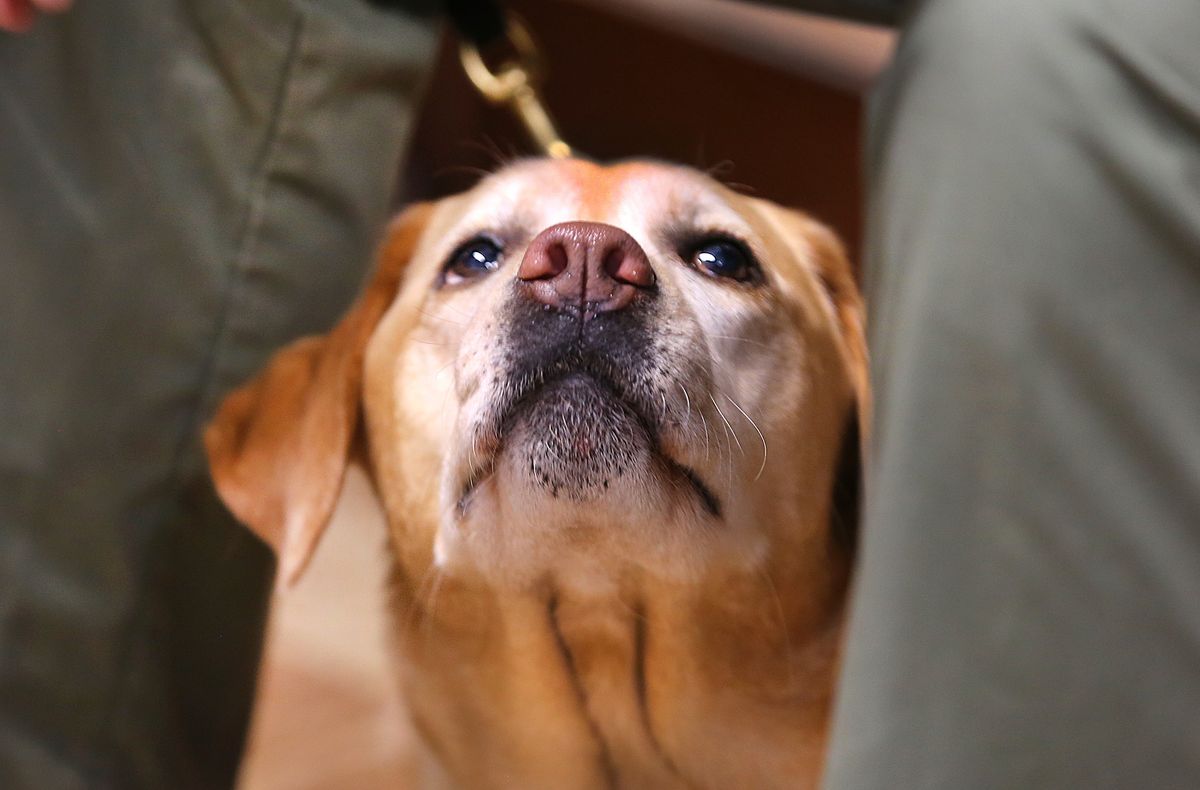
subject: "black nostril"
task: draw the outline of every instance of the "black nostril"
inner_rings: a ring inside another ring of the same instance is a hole
[[[562,240],[547,239],[539,243],[540,235],[528,248],[518,269],[517,275],[518,279],[528,281],[553,280],[561,275],[570,265],[570,251]]]
[[[625,251],[619,248],[613,248],[608,251],[603,258],[602,265],[604,271],[614,280],[620,280],[619,273],[625,257]]]
[[[615,247],[607,252],[602,262],[603,271],[615,282],[632,286],[636,288],[652,288],[656,283],[656,276],[644,252],[638,247],[631,251],[623,247]]]
[[[547,254],[550,260],[550,273],[546,276],[553,277],[557,276],[567,269],[569,262],[568,254],[565,248],[562,244],[555,244],[548,249]]]

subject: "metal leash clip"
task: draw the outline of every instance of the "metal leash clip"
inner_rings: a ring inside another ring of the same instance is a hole
[[[475,44],[464,39],[460,45],[460,59],[467,76],[484,97],[493,104],[510,106],[520,119],[535,142],[551,158],[566,158],[572,155],[572,148],[562,139],[545,107],[537,88],[543,77],[543,64],[539,50],[526,25],[515,15],[508,13],[506,17],[505,36],[516,56],[516,60],[506,60],[495,72],[487,65]]]

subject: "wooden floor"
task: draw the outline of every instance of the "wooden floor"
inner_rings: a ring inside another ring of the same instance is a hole
[[[273,600],[266,655],[246,758],[238,787],[244,790],[398,790],[416,786],[418,766],[413,756],[414,735],[405,717],[386,648],[383,594],[386,569],[385,527],[362,472],[352,468],[341,504],[314,558],[312,566],[296,586]]]

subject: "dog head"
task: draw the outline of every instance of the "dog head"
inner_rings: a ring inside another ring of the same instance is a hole
[[[804,215],[732,192],[691,169],[637,161],[604,168],[584,161],[536,161],[511,165],[460,196],[408,209],[390,228],[373,280],[342,322],[326,337],[299,341],[278,354],[263,374],[227,399],[205,436],[216,483],[230,509],[279,551],[285,580],[300,573],[331,513],[362,425],[368,465],[390,519],[400,560],[503,587],[522,587],[551,576],[566,584],[601,584],[629,571],[688,582],[717,569],[746,568],[820,555],[832,540],[839,458],[856,450],[846,431],[867,407],[861,305],[844,255],[830,232]]]

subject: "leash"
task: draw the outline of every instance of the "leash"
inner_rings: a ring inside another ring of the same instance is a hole
[[[446,0],[446,11],[460,38],[459,55],[464,72],[481,95],[492,104],[507,106],[517,117],[531,138],[544,154],[553,158],[566,158],[572,156],[572,149],[562,138],[547,110],[539,90],[545,74],[544,62],[536,43],[526,24],[511,12],[506,14],[496,0]],[[506,51],[509,55],[501,59],[495,69],[489,66],[482,53]]]
[[[505,12],[498,0],[441,0],[460,41],[460,61],[467,76],[482,96],[493,105],[505,105],[515,114],[542,153],[553,158],[568,158],[574,153],[558,131],[539,92],[546,70],[540,51],[526,24],[515,14]],[[413,0],[368,0],[375,6],[404,10]],[[505,56],[494,58],[500,65],[493,69],[482,53]]]

